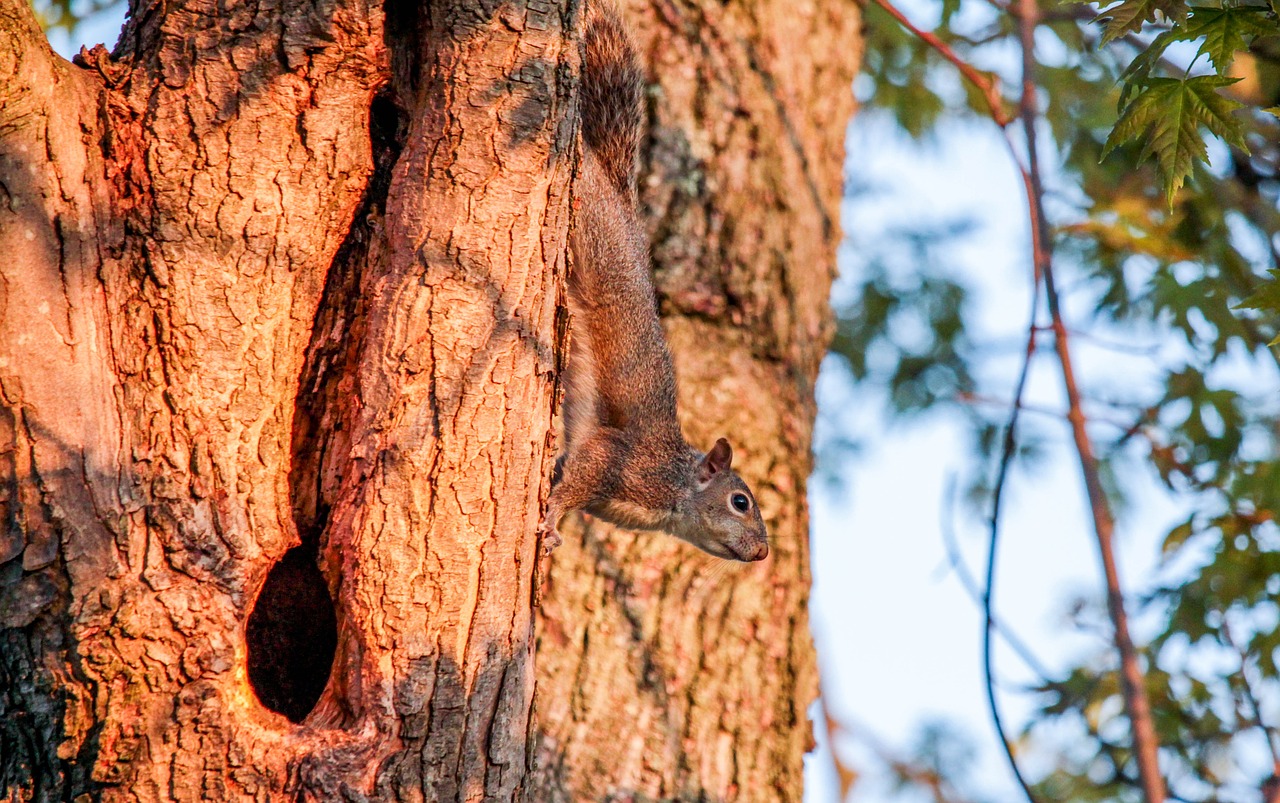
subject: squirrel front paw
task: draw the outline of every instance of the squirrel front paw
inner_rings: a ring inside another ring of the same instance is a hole
[[[549,555],[552,551],[563,543],[563,540],[555,525],[548,520],[543,520],[540,524],[537,531],[539,536],[541,552],[542,555]]]

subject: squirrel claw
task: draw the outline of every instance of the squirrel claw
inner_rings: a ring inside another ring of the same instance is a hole
[[[563,543],[563,540],[557,529],[547,521],[543,521],[538,528],[538,532],[540,539],[541,554],[544,556],[549,555],[552,551]]]

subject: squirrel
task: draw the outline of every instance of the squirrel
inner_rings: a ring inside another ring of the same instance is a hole
[[[608,0],[588,0],[586,11],[581,96],[583,158],[575,186],[575,219],[570,242],[573,260],[569,277],[570,347],[565,373],[564,450],[558,461],[546,515],[539,528],[546,552],[562,543],[557,527],[562,514],[579,508],[603,521],[632,530],[663,530],[719,558],[742,561],[758,561],[768,556],[767,532],[752,492],[731,467],[732,449],[723,437],[705,454],[688,445],[677,421],[676,380],[673,362],[658,316],[647,239],[638,214],[636,175],[643,116],[643,80],[635,50],[619,15]]]

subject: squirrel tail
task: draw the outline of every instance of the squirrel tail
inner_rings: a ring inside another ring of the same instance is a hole
[[[611,0],[588,0],[584,41],[585,54],[581,89],[582,131],[586,146],[594,152],[611,182],[627,197],[634,197],[640,136],[643,123],[642,108],[644,83],[636,52],[621,18]]]

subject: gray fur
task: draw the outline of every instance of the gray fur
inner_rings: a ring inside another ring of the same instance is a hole
[[[634,530],[663,530],[721,558],[758,561],[768,555],[766,531],[753,495],[731,467],[732,450],[722,438],[706,456],[686,443],[677,421],[675,369],[657,313],[646,237],[635,204],[635,172],[642,120],[642,83],[634,52],[617,12],[604,0],[591,0],[588,7],[582,96],[583,136],[586,147],[575,189],[577,214],[571,241],[574,260],[569,282],[571,348],[566,377],[565,452],[541,529],[548,549],[560,543],[556,528],[562,514],[579,508],[602,520]],[[738,495],[747,497],[747,510],[737,510],[732,503]]]

